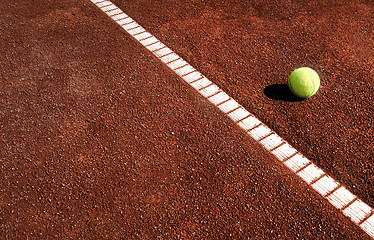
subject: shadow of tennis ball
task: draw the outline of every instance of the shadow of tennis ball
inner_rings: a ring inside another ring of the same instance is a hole
[[[267,97],[271,99],[276,100],[291,102],[299,102],[305,100],[304,98],[300,98],[294,95],[290,90],[288,85],[286,84],[274,84],[268,86],[264,89],[264,93]]]

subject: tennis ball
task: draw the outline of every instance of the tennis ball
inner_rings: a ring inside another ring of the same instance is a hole
[[[308,98],[314,95],[318,90],[320,86],[320,79],[318,75],[313,69],[307,67],[303,67],[297,69],[292,72],[290,76],[288,81],[288,85],[292,93],[297,96],[301,98]]]

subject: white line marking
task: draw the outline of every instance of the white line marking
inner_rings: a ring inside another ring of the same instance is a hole
[[[158,49],[161,49],[165,47],[165,45],[158,41],[159,42],[156,42],[150,45],[146,46],[147,49],[151,51],[154,51]]]
[[[271,129],[266,126],[262,124],[257,127],[249,131],[248,133],[251,137],[257,141],[258,141],[271,133]]]
[[[218,107],[222,112],[227,113],[239,107],[239,105],[235,100],[231,99],[230,100],[218,106]]]
[[[200,91],[199,91],[201,95],[202,95],[207,98],[212,96],[220,92],[220,90],[217,86],[213,85],[211,86]]]
[[[145,32],[145,29],[141,27],[138,27],[134,28],[128,31],[128,33],[132,34],[133,36],[140,33]]]
[[[129,24],[134,21],[130,18],[123,18],[119,20],[117,20],[117,24],[118,23],[122,26]],[[117,15],[115,16],[120,16],[118,15]]]
[[[192,72],[181,77],[188,83],[191,83],[202,78],[205,78],[201,75],[202,74],[196,71]]]
[[[272,153],[277,157],[279,161],[283,162],[285,160],[290,157],[297,152],[296,149],[295,149],[287,143],[284,143],[283,145],[273,150]]]
[[[347,204],[351,202],[354,198],[355,200],[355,196],[344,187],[342,186],[334,192],[329,196],[328,195],[327,200],[339,210],[347,206]]]
[[[230,99],[230,97],[226,94],[227,93],[221,92],[217,94],[208,99],[209,101],[215,105],[221,104],[222,103]]]
[[[261,123],[261,121],[256,118],[257,117],[252,116],[248,118],[243,120],[244,121],[239,122],[238,124],[243,130],[247,131],[254,128],[256,126],[260,125]]]
[[[243,108],[241,107],[232,112],[227,115],[235,122],[239,121],[240,120],[245,118],[251,114],[246,110]]]
[[[345,209],[343,211],[344,214],[350,218],[351,218],[351,220],[357,224],[369,214],[373,211],[372,210],[368,205],[361,201],[361,200],[358,199],[350,205]]]
[[[276,133],[272,134],[260,141],[260,145],[261,144],[268,150],[274,149],[275,148],[283,143],[283,139],[276,134],[274,134]]]
[[[133,21],[132,20],[130,24],[122,25],[121,26],[123,29],[127,31],[135,28],[141,26],[137,24],[137,23]]]
[[[331,177],[326,175],[311,185],[311,187],[321,194],[323,196],[325,196],[339,186],[339,184]]]
[[[179,56],[173,53],[174,54],[170,54],[165,56],[159,59],[162,61],[166,64],[167,63],[171,63],[169,62],[174,61],[180,58]]]
[[[160,41],[154,37],[149,37],[151,38],[147,38],[141,41],[140,41],[143,46],[148,46],[152,44],[154,44]],[[143,34],[138,34],[141,35]]]
[[[110,17],[115,21],[124,19],[128,19],[127,18],[132,21],[132,19],[127,16],[127,15],[122,12],[123,13]],[[119,23],[121,26],[120,22],[116,22]]]
[[[172,70],[177,69],[188,64],[188,63],[180,58],[178,58],[178,60],[171,62],[168,64],[167,64]]]
[[[310,161],[299,153],[293,156],[293,157],[283,163],[294,172],[296,172],[303,168],[305,166],[311,163],[310,162]]]
[[[153,53],[156,57],[160,58],[169,54],[174,53],[172,50],[167,47],[162,49],[161,49],[157,51],[154,51]]]
[[[374,215],[372,215],[372,216],[362,223],[360,226],[365,232],[369,234],[369,236],[373,237],[374,239]]]
[[[122,13],[122,11],[121,10],[117,8],[118,9],[115,9],[109,12],[106,12],[107,15],[110,16],[116,15]]]
[[[373,209],[359,199],[322,170],[312,163],[294,148],[272,131],[243,107],[225,93],[217,86],[213,84],[203,75],[177,55],[170,49],[160,42],[121,10],[113,5],[110,1],[96,0],[90,0],[95,4],[122,27],[126,31],[137,40],[163,62],[167,64],[172,70],[213,104],[226,114],[255,140],[271,153],[288,168],[299,176],[328,201],[356,224],[370,236],[374,238],[374,220]],[[145,38],[151,38],[148,42]]]
[[[105,2],[101,2],[95,5],[99,6],[98,7],[102,9],[102,7],[110,5],[112,5],[112,3],[107,1],[103,1]]]
[[[144,33],[136,35],[134,38],[140,42],[142,43],[142,41],[147,40],[149,38],[153,37],[150,33],[146,32],[144,32]]]
[[[311,164],[307,166],[307,167],[303,169],[299,172],[296,174],[299,176],[305,181],[309,184],[313,182],[314,180],[318,178],[324,174],[324,171],[316,166],[315,164],[311,163]]]
[[[201,78],[203,79],[196,81],[193,83],[191,83],[191,86],[197,90],[208,86],[211,84],[212,84],[212,82],[205,78]]]
[[[179,68],[173,71],[176,72],[179,76],[183,76],[193,72],[196,71],[193,67],[187,64],[188,65],[186,65],[183,67]]]
[[[117,7],[115,5],[111,4],[107,6],[101,8],[102,11],[107,12],[111,11],[112,10],[117,9]]]

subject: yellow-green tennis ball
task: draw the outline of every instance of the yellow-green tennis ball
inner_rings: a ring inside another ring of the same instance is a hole
[[[297,96],[301,98],[308,98],[314,95],[318,90],[320,86],[320,79],[318,75],[313,69],[307,67],[303,67],[297,69],[292,72],[290,76],[288,81],[288,85],[292,93]]]

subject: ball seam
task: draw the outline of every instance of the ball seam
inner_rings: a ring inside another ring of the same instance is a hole
[[[312,83],[313,87],[312,91],[308,96],[308,97],[312,96],[315,90],[315,86],[312,76],[312,69],[309,69],[309,72],[310,80]]]

